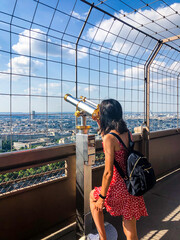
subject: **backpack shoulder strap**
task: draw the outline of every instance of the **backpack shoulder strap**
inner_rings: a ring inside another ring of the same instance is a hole
[[[130,151],[133,151],[134,146],[134,142],[131,140],[130,131],[128,131],[129,143],[129,147]]]
[[[126,176],[121,168],[116,160],[114,158],[114,164],[119,173],[122,178],[126,178]]]
[[[122,140],[116,133],[110,132],[109,134],[113,135],[114,136],[118,139],[118,141],[122,143],[122,144],[125,148],[125,149],[129,150],[126,146]]]
[[[114,158],[114,164],[120,175],[123,179],[126,178],[127,178],[123,171],[116,160]],[[126,149],[129,151],[128,149],[120,137],[115,133],[108,133],[116,137],[119,141],[119,142],[123,143],[122,144],[125,148]]]

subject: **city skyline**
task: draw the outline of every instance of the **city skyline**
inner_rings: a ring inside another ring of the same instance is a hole
[[[64,113],[62,118],[58,115],[47,116],[45,115],[38,115],[34,114],[33,118],[29,118],[29,115],[15,115],[11,118],[5,115],[0,117],[0,130],[1,134],[0,139],[0,152],[5,152],[30,149],[55,145],[75,142],[76,136],[76,126],[75,117],[73,113]],[[150,131],[156,131],[165,129],[176,128],[179,123],[179,119],[177,119],[176,115],[170,114],[152,114],[150,117]],[[133,133],[144,126],[144,116],[140,114],[134,113],[136,114],[125,114],[125,121],[130,131]],[[97,123],[89,117],[87,119],[87,125],[90,125],[91,127],[89,131],[90,134],[95,134],[97,138],[99,138],[97,133],[98,127]],[[80,118],[77,123],[80,124]]]

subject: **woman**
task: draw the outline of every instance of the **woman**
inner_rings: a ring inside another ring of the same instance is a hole
[[[106,236],[104,224],[103,207],[106,207],[106,210],[113,216],[118,216],[122,215],[122,223],[124,232],[126,236],[127,240],[138,240],[137,232],[136,227],[136,221],[142,216],[148,216],[143,197],[135,196],[129,194],[124,181],[115,167],[113,163],[114,163],[114,157],[118,163],[125,173],[126,167],[126,163],[128,155],[128,152],[122,144],[118,141],[116,137],[108,133],[114,133],[118,134],[127,147],[129,146],[128,134],[128,130],[126,124],[122,118],[122,108],[119,102],[113,99],[103,100],[100,106],[100,119],[98,123],[103,141],[103,146],[105,154],[105,167],[102,180],[102,187],[95,187],[95,189],[91,191],[90,198],[90,204],[91,212],[99,234],[101,240],[106,240]]]

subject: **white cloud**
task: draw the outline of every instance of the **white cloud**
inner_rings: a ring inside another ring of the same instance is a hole
[[[62,86],[61,85],[61,83],[49,83],[48,86],[54,88]]]
[[[91,92],[98,90],[99,89],[95,86],[91,85],[88,87],[84,88],[85,93],[86,92],[90,91]]]
[[[178,71],[179,73],[180,67],[180,62],[174,61],[176,62],[173,62],[169,68],[171,69],[169,70]]]
[[[140,28],[145,32],[150,33],[165,31],[164,27],[165,28],[170,29],[176,27],[171,23],[177,24],[177,26],[179,22],[179,18],[178,14],[175,14],[174,10],[179,12],[180,8],[180,3],[174,3],[169,6],[171,7],[166,6],[162,6],[162,5],[156,9],[156,11],[152,10],[154,9],[146,10],[139,10],[138,12],[128,15],[131,20],[130,19],[126,19],[127,22],[132,24],[133,26],[138,27],[142,24],[147,24],[146,26],[150,29],[148,30],[144,27]],[[160,40],[162,38],[161,36],[157,34],[157,36]],[[166,32],[168,33],[163,32],[163,35],[167,35],[170,33]],[[167,15],[167,19],[170,19],[170,21],[165,20]],[[153,22],[152,21],[158,22],[156,24]],[[177,29],[177,33],[179,31],[178,27]],[[165,18],[161,17],[164,16],[165,16]],[[171,16],[171,17],[168,16],[172,15]]]
[[[113,69],[113,73],[115,74],[119,74],[118,70],[117,69]]]
[[[84,91],[86,95],[87,93],[90,89],[90,92],[96,91],[97,89],[97,87],[92,85],[89,86],[84,88],[82,86],[78,86],[78,92],[83,93]],[[72,90],[74,93],[76,91],[76,87],[73,87]]]
[[[91,39],[93,39],[93,37],[96,42],[102,42],[104,41],[107,34],[107,31],[111,30],[110,29],[111,24],[112,26],[113,20],[114,19],[110,18],[96,24],[96,27],[89,28],[88,32],[87,33],[87,37]],[[110,35],[106,40],[106,42],[111,42],[112,38],[110,38]],[[114,25],[117,25],[115,22]],[[116,33],[118,32],[116,31],[115,31]],[[111,31],[112,33],[112,28]]]
[[[29,74],[29,63],[30,59],[27,57],[21,56],[17,57],[12,58],[8,64],[8,70],[10,73],[10,66],[12,66],[12,73],[18,74],[22,74],[27,75]],[[44,64],[43,63],[37,60],[31,60],[31,74],[34,75],[35,75],[35,73],[39,68],[40,67]]]
[[[31,72],[29,72],[29,66],[30,67],[29,63],[30,59],[28,57],[20,56],[19,57],[15,57],[11,59],[9,63],[7,65],[8,68],[5,70],[1,72],[4,73],[8,73],[6,74],[2,74],[0,75],[0,79],[6,80],[4,79],[9,79],[10,69],[11,66],[12,68],[12,74],[16,74],[29,75],[29,73],[33,76],[36,76],[36,72],[38,72],[43,65],[43,63],[37,60],[31,59]],[[18,76],[13,76],[13,80],[17,80],[18,78]]]
[[[164,94],[169,94],[168,96],[172,95],[171,94],[171,89],[167,86],[165,86],[167,85],[162,83],[164,82],[165,84],[167,80],[166,78],[162,78],[160,79],[153,79],[153,83],[150,79],[150,88],[151,94],[150,92],[150,97],[152,100],[154,96],[159,94],[159,95],[160,100],[162,96],[162,92]],[[144,84],[140,84],[139,86],[139,90],[144,90]],[[155,93],[155,95],[152,94]]]
[[[74,18],[85,20],[85,17],[86,13],[82,15],[81,15],[78,13],[74,11],[72,13],[71,11],[72,16],[76,17]]]
[[[132,77],[142,79],[144,78],[144,65],[138,65],[136,66],[135,66],[127,68],[126,68],[125,72],[124,70],[118,71],[117,69],[113,69],[113,73],[116,74],[120,75],[121,76],[129,77],[130,78]],[[124,80],[124,77],[121,79]]]
[[[153,72],[158,72],[158,69],[161,69],[165,67],[166,65],[167,64],[163,61],[160,61],[154,60],[151,65],[151,70],[152,68]],[[168,68],[167,66],[167,68],[166,71]]]
[[[20,54],[24,54],[28,55],[30,54],[33,56],[45,56],[47,44],[46,41],[48,41],[48,56],[59,57],[61,56],[61,46],[55,42],[54,45],[51,39],[46,37],[45,32],[44,32],[39,29],[33,29],[29,30],[24,30],[19,36],[19,41],[11,47],[16,52]],[[67,43],[62,45],[63,51],[65,51],[66,52],[62,55],[68,58],[74,56],[75,56],[75,47],[71,43]],[[79,50],[78,54],[78,58],[83,58],[87,56],[87,48],[83,47],[82,47],[77,50]],[[31,44],[31,53],[30,50],[30,42]]]
[[[58,83],[48,83],[48,87],[53,88],[55,88],[61,86],[61,83],[57,82]],[[44,84],[40,84],[37,86],[45,88],[46,87],[46,83],[42,83]]]
[[[180,64],[179,62],[175,62],[168,66],[166,66],[166,62],[154,60],[152,66],[150,70],[150,85],[151,91],[156,92],[162,93],[162,91],[165,93],[171,94],[171,88],[168,87],[169,84],[173,86],[176,88],[177,77],[174,74],[170,77],[166,77],[166,72],[172,73],[172,70],[176,71],[180,68]],[[136,83],[139,90],[144,90],[144,84],[141,83],[144,79],[144,66],[142,65],[138,65],[136,66],[130,67],[124,70],[120,71],[116,69],[113,70],[113,73],[119,75],[119,81],[127,81],[127,83],[126,87],[132,87],[127,85],[130,84],[130,83],[133,78],[133,84],[135,88]],[[163,68],[166,67],[166,71],[164,73]],[[142,81],[138,83],[138,79],[142,80]]]
[[[44,33],[44,32],[39,29],[33,29],[31,30],[25,30],[19,35],[19,39],[18,43],[13,45],[12,48],[14,51],[20,54],[25,54],[29,55],[30,53],[30,42],[31,44],[31,54],[33,54],[35,53],[39,55],[44,55],[46,50],[46,43],[42,41],[46,41],[46,37]],[[36,41],[39,40],[41,41]]]
[[[97,23],[96,27],[92,27],[88,29],[87,36],[90,39],[94,39],[95,42],[102,43],[107,47],[112,48],[112,54],[117,54],[118,52],[131,55],[137,54],[141,54],[141,49],[138,49],[138,46],[134,44],[132,46],[132,42],[134,43],[141,44],[143,39],[142,35],[138,31],[134,30],[121,22],[113,19],[114,18],[109,18]],[[166,20],[166,18],[157,21],[158,24],[153,23],[151,20],[156,20],[162,18],[157,12],[151,9],[147,10],[140,10],[134,13],[128,14],[128,18],[122,19],[135,27],[139,27],[143,31],[151,35],[152,34],[164,31],[164,29],[160,26],[163,26],[168,29],[174,28],[174,35],[179,34],[179,28],[175,29],[175,26],[171,23],[172,21],[175,25],[179,25],[179,15],[174,13],[170,8],[177,10],[175,11],[180,11],[180,3],[175,3],[168,7],[161,6],[156,10],[163,16],[168,16],[173,13],[169,21]],[[119,14],[115,14],[116,17],[122,17],[121,13],[122,14],[126,14],[128,13],[121,10]],[[162,33],[166,37],[172,37],[167,34],[169,34],[168,30]],[[145,25],[151,30],[149,30],[145,27],[140,27],[142,23],[143,24],[148,24],[149,25]],[[149,41],[148,38],[144,40],[143,46],[147,46],[146,41]],[[157,34],[155,38],[162,39],[162,36]],[[115,35],[119,35],[120,30],[120,35],[117,39]],[[135,52],[138,50],[138,53]]]
[[[67,53],[66,57],[70,57],[75,56],[75,47],[73,47],[73,45],[69,43],[67,44],[63,44],[63,48],[66,52]],[[78,55],[77,55],[79,59],[81,59],[87,56],[88,49],[85,47],[81,47],[79,48],[78,49]]]
[[[7,81],[10,79],[9,72],[7,74],[7,71],[1,71],[0,76],[0,80],[4,81],[8,80]],[[8,69],[8,71],[9,71],[9,70]],[[1,82],[1,84],[2,84],[2,83]]]
[[[139,65],[136,67],[129,68],[125,70],[124,75],[128,77],[132,77],[142,79],[144,78],[144,67],[143,65]]]
[[[35,95],[44,94],[46,93],[46,83],[41,84],[43,83],[39,84],[38,83],[37,87],[31,87],[31,92],[32,96],[34,93]],[[48,83],[48,93],[51,95],[57,94],[58,91],[59,93],[59,88],[57,87],[60,87],[61,83]],[[28,94],[30,93],[30,88],[28,88],[23,91]]]
[[[78,92],[83,90],[83,88],[82,87],[78,85]],[[76,87],[75,85],[72,89],[72,92],[75,92],[76,91]]]
[[[39,87],[31,87],[31,93],[29,88],[28,88],[23,91],[27,94],[38,95],[39,95],[43,93],[44,93],[43,89]]]
[[[54,96],[52,95],[57,95],[59,96],[61,92],[61,88],[59,87],[61,87],[61,83],[59,82],[49,82],[48,85],[48,95]],[[44,93],[46,88],[46,83],[43,84],[39,84],[38,87],[42,89],[44,89]]]
[[[166,62],[164,61],[160,61],[154,60],[150,68],[150,74],[153,73],[158,73],[159,78],[157,80],[153,78],[153,81],[158,81],[159,83],[173,81],[173,80],[177,81],[177,78],[172,76],[171,78],[164,77],[164,76],[167,72],[172,73],[172,71],[178,71],[180,68],[180,62],[174,61],[176,62],[174,62],[168,66]],[[124,76],[119,80],[123,80],[122,81],[129,79],[130,82],[131,78],[135,78],[143,80],[144,78],[144,65],[138,65],[136,66],[131,67],[124,69],[126,70],[121,70],[113,69],[113,73],[116,74],[120,75],[118,76]],[[126,78],[127,76],[127,79]]]

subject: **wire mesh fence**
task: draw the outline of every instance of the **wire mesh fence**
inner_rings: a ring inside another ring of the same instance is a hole
[[[69,93],[76,97],[85,96],[98,104],[105,98],[116,98],[121,104],[124,111],[124,117],[130,130],[134,133],[134,128],[146,123],[147,119],[146,110],[147,105],[146,96],[145,65],[154,48],[159,40],[168,39],[163,45],[153,62],[150,69],[150,130],[154,131],[177,127],[179,120],[179,51],[180,41],[178,37],[174,42],[169,38],[173,36],[179,36],[180,4],[159,0],[146,2],[138,0],[131,3],[123,1],[97,1],[73,0],[69,5],[66,0],[49,1],[39,0],[29,1],[15,0],[11,1],[3,0],[0,9],[0,32],[1,36],[0,45],[0,103],[0,128],[1,132],[0,147],[2,152],[40,147],[71,142],[75,141],[75,125],[74,108],[64,101],[64,94]],[[95,133],[98,125],[89,118],[89,122],[92,127],[91,133]]]
[[[97,154],[96,152],[95,163],[92,167],[96,167],[101,166],[106,162],[104,162],[105,158],[104,152],[98,152]]]
[[[150,104],[151,108],[150,109],[150,122],[151,130],[165,129],[170,128],[178,128],[179,126],[179,79],[180,54],[174,50],[167,46],[163,46],[160,50],[151,67],[151,76],[150,93],[151,97]]]
[[[38,167],[34,167],[20,170],[21,171],[7,172],[9,173],[0,174],[0,196],[19,190],[29,188],[43,183],[52,181],[60,179],[64,177],[67,177],[67,165],[66,161],[61,161],[53,163]]]

